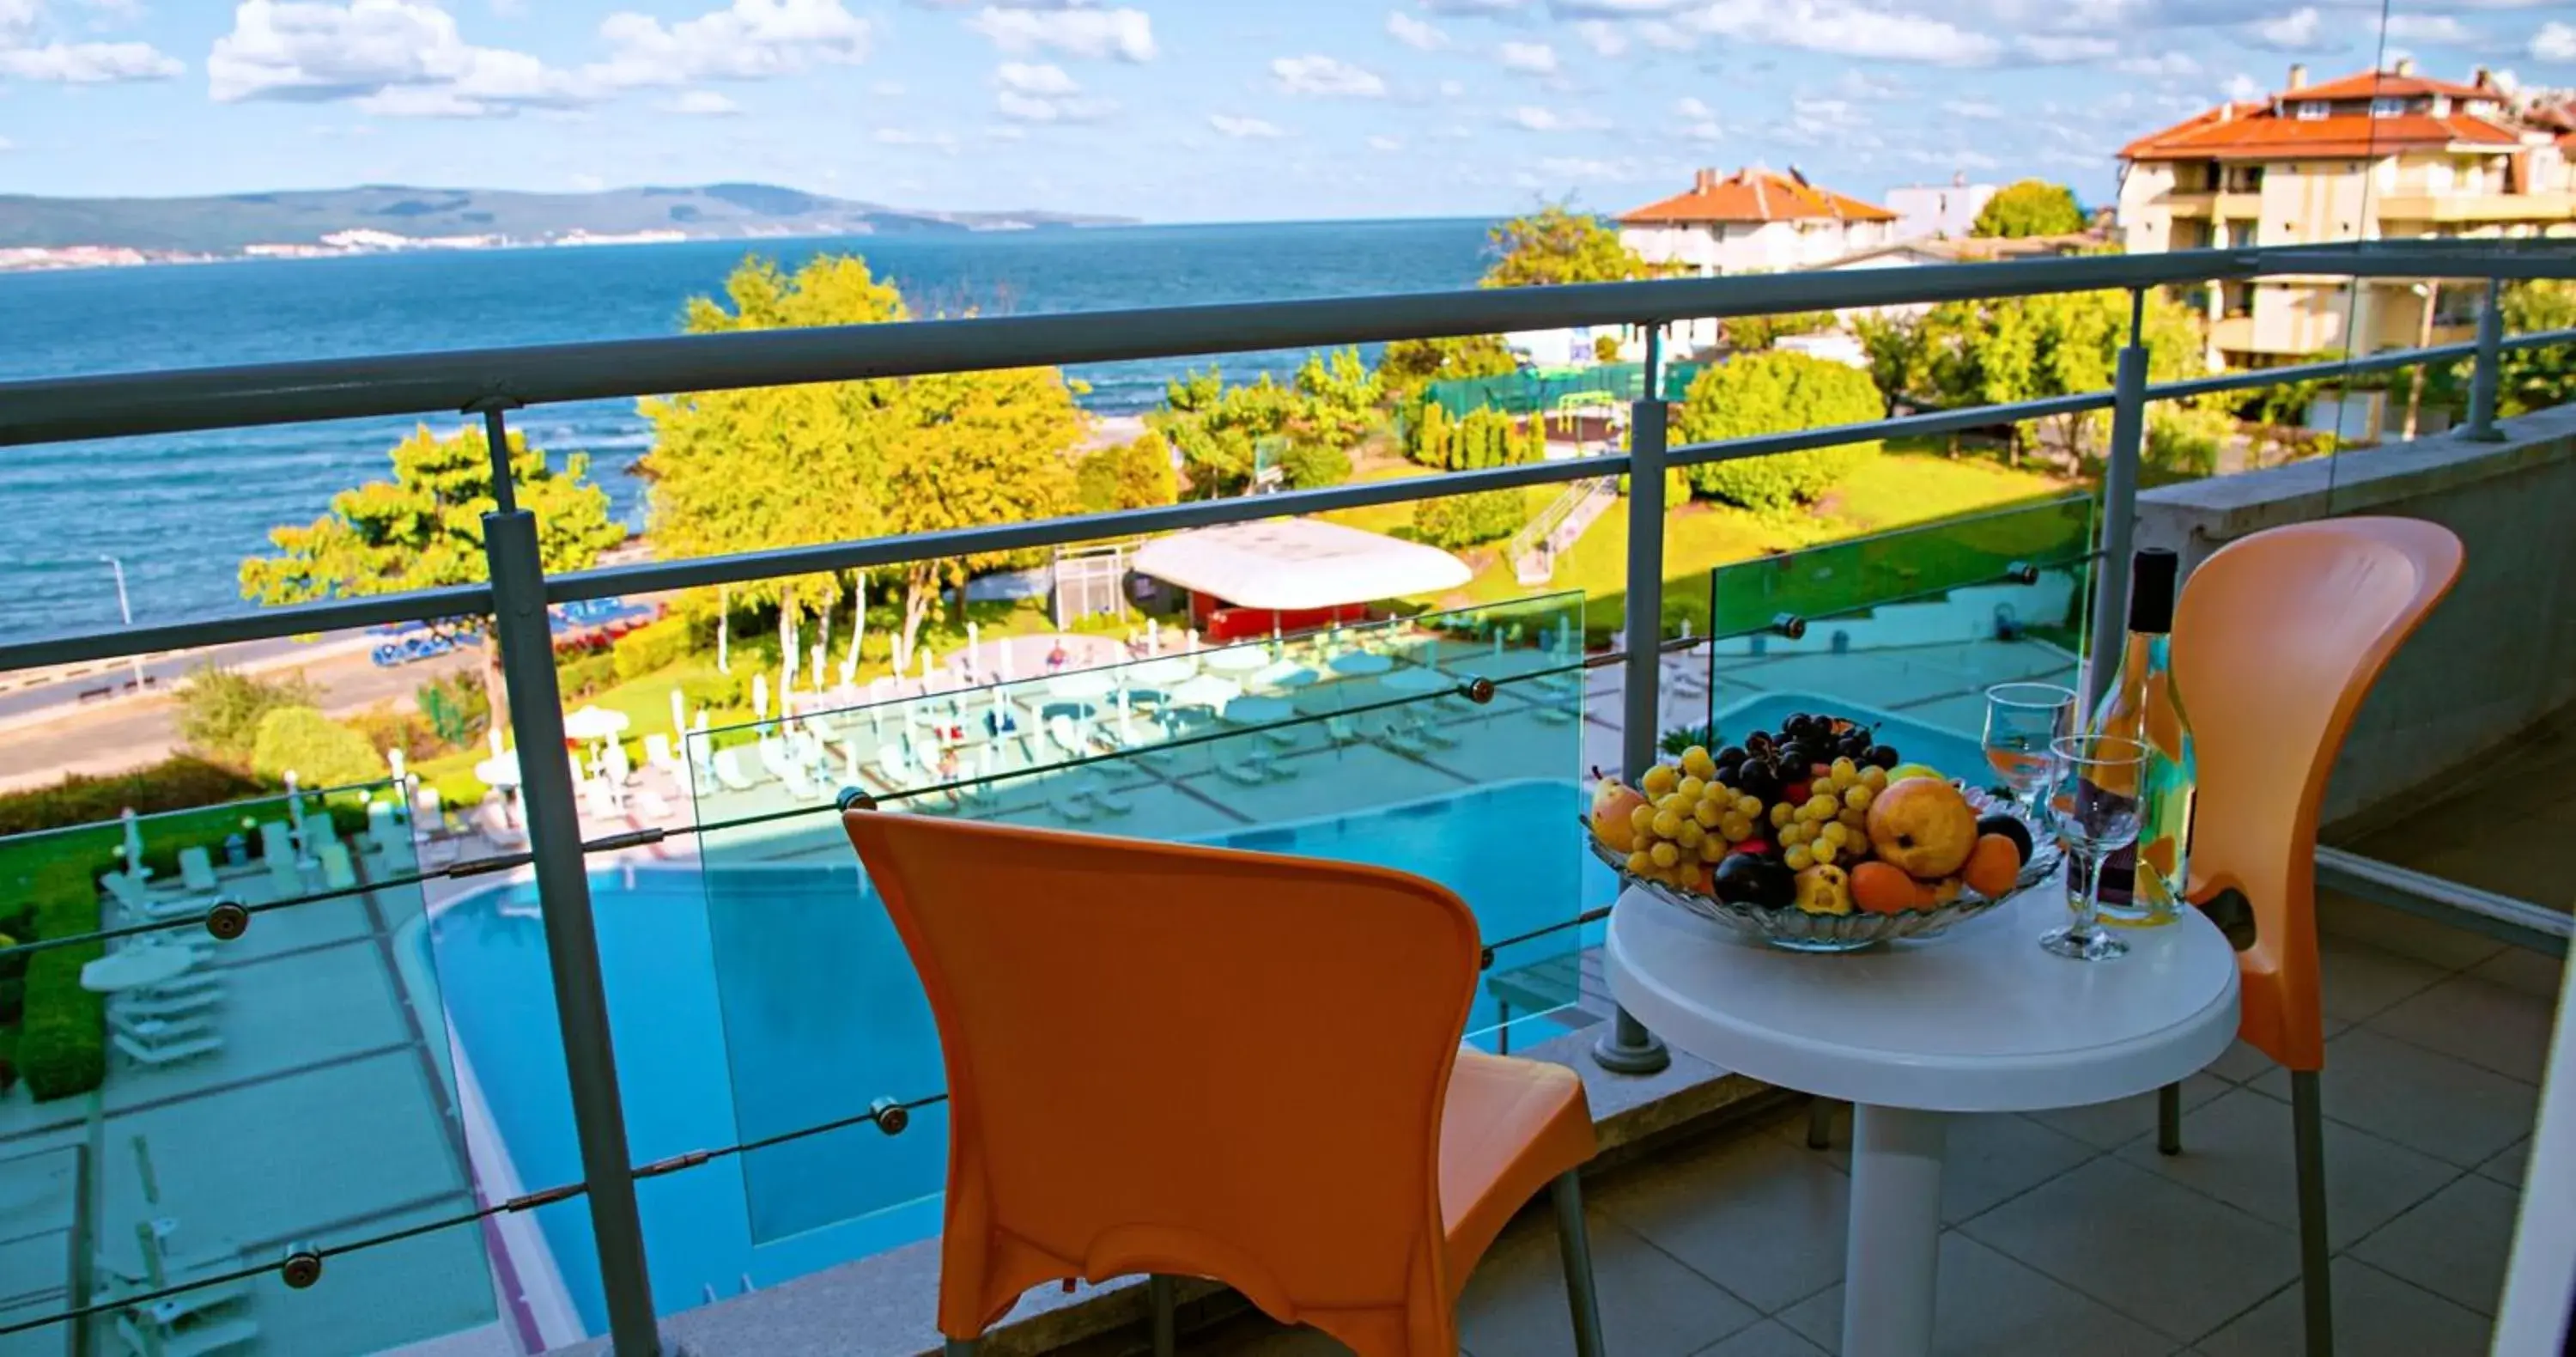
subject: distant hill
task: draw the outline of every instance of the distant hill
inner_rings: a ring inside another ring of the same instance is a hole
[[[720,184],[695,187],[650,187],[562,194],[385,186],[179,198],[79,199],[0,195],[0,248],[106,246],[163,252],[230,254],[256,244],[311,244],[327,233],[363,229],[415,237],[492,235],[534,244],[576,233],[613,236],[674,231],[708,239],[1105,225],[1129,219],[1043,211],[948,212],[901,209],[759,184]]]

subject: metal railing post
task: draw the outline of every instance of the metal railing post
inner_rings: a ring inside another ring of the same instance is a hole
[[[498,645],[519,758],[521,787],[588,1203],[615,1357],[658,1357],[661,1352],[613,1050],[571,769],[563,753],[565,738],[535,517],[514,505],[504,411],[483,409],[490,442],[497,509],[483,518],[495,613],[493,643]]]
[[[2117,357],[2110,437],[2105,456],[2101,493],[2101,553],[2096,569],[2083,712],[2090,713],[2112,681],[2124,644],[2137,485],[2143,446],[2149,357],[2142,338],[2145,291],[2133,290],[2130,338]]]
[[[2499,441],[2505,436],[2495,425],[2503,332],[2501,309],[2502,280],[2490,277],[2477,321],[2475,338],[2476,350],[2469,396],[2468,421],[2463,437],[2476,441]]]
[[[1656,759],[1658,740],[1666,462],[1668,408],[1663,398],[1662,324],[1656,321],[1647,328],[1642,396],[1632,404],[1629,462],[1628,541],[1624,639],[1626,653],[1622,724],[1622,775],[1634,786]],[[1615,1007],[1610,1031],[1595,1043],[1592,1056],[1604,1069],[1631,1074],[1656,1073],[1670,1064],[1666,1046],[1622,1007]]]

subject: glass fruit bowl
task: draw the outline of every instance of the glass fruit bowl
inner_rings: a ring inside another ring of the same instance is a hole
[[[2013,889],[1993,898],[1965,889],[1947,904],[1888,913],[1854,910],[1844,915],[1809,913],[1793,905],[1774,907],[1729,902],[1632,875],[1626,868],[1626,858],[1586,831],[1584,837],[1594,854],[1616,871],[1624,887],[1633,888],[1778,947],[1803,952],[1848,952],[1899,939],[1929,937],[2049,882],[2065,863],[2063,853],[2053,836],[2041,833],[2020,807],[1977,788],[1962,786],[1962,794],[1978,815],[2005,814],[2019,820],[2031,835],[2033,850],[2018,874]]]

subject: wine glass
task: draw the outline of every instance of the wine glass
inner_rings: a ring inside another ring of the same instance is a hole
[[[2057,955],[2088,961],[2114,958],[2126,953],[2129,947],[2098,922],[2100,871],[2105,859],[2136,842],[2139,831],[2139,779],[2148,753],[2145,744],[2125,737],[2089,735],[2058,739],[2049,747],[2058,773],[2052,796],[2054,824],[2071,862],[2068,896],[2070,924],[2042,935],[2040,946]]]
[[[2073,733],[2076,692],[2060,685],[2030,682],[2000,684],[1987,691],[1982,746],[1989,766],[2036,825],[2045,825],[2043,791],[2052,777],[2051,743]]]

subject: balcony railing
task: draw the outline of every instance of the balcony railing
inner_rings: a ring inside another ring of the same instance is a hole
[[[1556,811],[1513,804],[1512,786],[1577,776],[1587,675],[1621,669],[1620,762],[1632,775],[1652,760],[1666,721],[1819,696],[1922,717],[1990,673],[2074,675],[2081,655],[2116,651],[2148,402],[2471,359],[2470,437],[2493,436],[2500,354],[2576,342],[2576,331],[2505,337],[2495,295],[2503,279],[2576,276],[2576,253],[2438,244],[2204,252],[929,322],[0,383],[0,447],[346,417],[461,412],[484,420],[499,450],[514,410],[570,400],[1589,325],[1660,326],[1689,319],[2092,290],[2193,286],[2277,276],[2440,277],[2488,285],[2475,343],[2152,385],[2134,320],[2111,390],[1674,447],[1664,400],[1634,402],[1629,451],[1399,481],[548,575],[503,463],[486,532],[491,583],[144,627],[0,641],[0,670],[467,614],[494,616],[518,750],[565,747],[546,608],[566,602],[1079,542],[1603,476],[1629,478],[1626,602],[1618,646],[1586,656],[1579,605],[1553,598],[1246,648],[1232,698],[1182,704],[1141,665],[877,703],[817,703],[745,726],[691,732],[680,771],[693,801],[686,823],[584,839],[572,768],[549,756],[519,766],[526,845],[429,866],[416,845],[410,800],[358,788],[250,811],[244,832],[279,836],[264,865],[207,863],[222,902],[160,894],[140,877],[125,921],[12,944],[0,956],[83,955],[145,936],[282,958],[363,939],[365,967],[311,969],[244,1019],[331,1043],[332,1108],[430,1108],[418,1123],[352,1130],[335,1152],[293,1141],[294,1123],[233,1128],[250,1152],[225,1181],[173,1184],[151,1157],[185,1130],[110,1096],[92,1126],[92,1172],[117,1166],[107,1225],[80,1214],[70,1249],[109,1259],[98,1288],[73,1287],[0,1312],[0,1341],[61,1325],[78,1351],[93,1323],[222,1324],[246,1287],[327,1287],[376,1272],[387,1303],[369,1316],[383,1347],[514,1314],[526,1334],[605,1329],[621,1354],[657,1353],[656,1315],[735,1288],[699,1262],[773,1244],[814,1265],[921,1229],[938,1184],[936,1046],[807,1022],[831,995],[862,1009],[899,980],[835,970],[830,958],[901,959],[847,904],[858,869],[829,839],[835,790],[851,784],[930,813],[1001,814],[1028,807],[1107,829],[1361,855],[1385,849],[1371,817],[1407,815],[1429,788],[1353,787],[1347,801],[1278,798],[1277,787],[1369,748],[1455,769],[1494,793],[1476,812],[1519,829],[1548,888],[1479,897],[1495,984],[1472,1024],[1475,1038],[1502,1047],[1571,996],[1573,954],[1606,901]],[[1711,580],[1705,678],[1669,671],[1663,531],[1666,469],[2094,411],[2112,415],[2101,493],[1952,526],[1943,552],[1891,554],[1874,538],[1727,568]],[[1941,629],[1972,613],[2012,647],[1857,692],[1751,663],[1841,654],[1865,630]],[[647,1266],[648,1199],[718,1192],[709,1164],[739,1167],[740,1249],[668,1240],[702,1275]],[[488,1245],[536,1221],[588,1244],[553,1276],[510,1276],[498,1302],[482,1283]],[[602,974],[641,934],[699,926],[707,938],[691,976],[654,975],[614,997]],[[682,890],[631,857],[609,890],[589,859],[693,836],[700,861]],[[490,927],[444,929],[426,887],[525,869],[474,906]],[[1621,1014],[1599,1052],[1612,1069],[1650,1069],[1663,1058],[1652,1036]],[[442,997],[436,956],[448,946],[512,953]],[[552,1029],[536,1061],[481,1062],[487,1027],[507,1038]],[[654,1079],[648,1108],[625,1069],[729,1069],[711,1088]],[[257,1336],[297,1352],[337,1336],[279,1331]],[[141,1022],[184,1030],[184,993]],[[867,1150],[874,1176],[855,1183],[837,1156]],[[154,857],[149,823],[128,865]],[[936,722],[956,739],[911,739]]]

